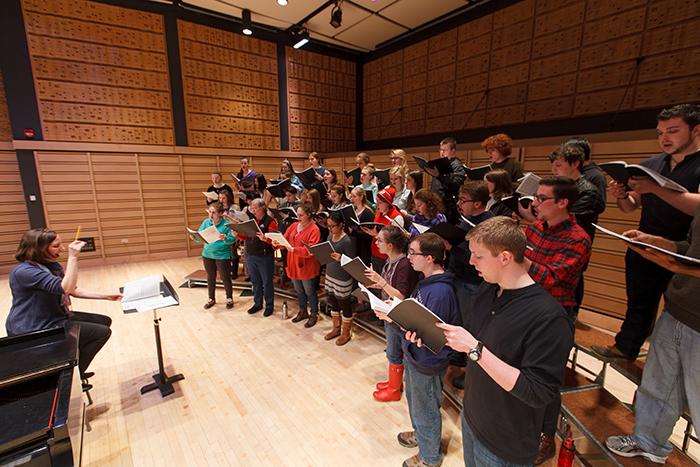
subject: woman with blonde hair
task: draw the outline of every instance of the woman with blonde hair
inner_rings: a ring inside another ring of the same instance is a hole
[[[404,173],[408,173],[409,169],[407,163],[407,156],[406,152],[402,149],[392,149],[390,152],[390,156],[392,167],[398,167],[402,169]]]
[[[367,202],[365,190],[358,186],[351,190],[349,198],[352,205],[355,211],[355,214],[360,223],[364,223],[373,222],[375,213]],[[364,232],[356,225],[350,225],[350,233],[355,239],[357,250],[357,254],[367,266],[371,261],[371,254],[372,236]]]
[[[396,192],[393,203],[399,210],[403,211],[407,208],[409,200],[411,197],[411,191],[405,186],[405,176],[406,172],[400,167],[394,165],[389,171],[390,186],[394,188]]]

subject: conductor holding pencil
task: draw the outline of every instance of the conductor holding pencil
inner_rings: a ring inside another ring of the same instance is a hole
[[[6,329],[9,336],[63,326],[75,322],[80,328],[78,365],[81,379],[85,380],[94,374],[86,371],[89,365],[100,349],[105,345],[111,334],[111,318],[99,314],[70,311],[70,297],[90,299],[121,300],[121,293],[107,294],[83,290],[77,286],[78,274],[78,256],[85,243],[78,239],[80,232],[79,226],[75,240],[68,245],[68,257],[65,270],[59,262],[59,257],[66,249],[57,233],[53,230],[38,228],[27,231],[22,237],[15,257],[19,263],[11,272],[9,281],[12,294],[12,306],[6,322]],[[90,385],[84,382],[83,390],[90,389]]]

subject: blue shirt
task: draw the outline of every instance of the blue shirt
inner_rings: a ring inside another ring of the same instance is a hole
[[[9,282],[12,294],[12,306],[6,322],[6,329],[9,336],[51,328],[63,325],[68,316],[62,306],[62,298],[64,294],[61,275],[53,275],[47,267],[36,263],[22,262],[11,271]],[[58,264],[60,274],[63,269]]]

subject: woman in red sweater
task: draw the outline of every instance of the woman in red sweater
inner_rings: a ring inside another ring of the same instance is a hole
[[[318,290],[320,275],[320,264],[309,251],[305,245],[314,245],[319,243],[321,237],[319,228],[312,219],[314,212],[311,203],[305,203],[297,208],[298,221],[290,225],[283,235],[293,248],[288,248],[286,272],[288,276],[292,280],[294,288],[298,296],[299,311],[292,321],[296,323],[306,319],[305,327],[310,328],[316,324],[318,317]],[[311,312],[310,316],[307,310],[307,304],[310,304]],[[276,243],[272,243],[276,248],[281,246]]]

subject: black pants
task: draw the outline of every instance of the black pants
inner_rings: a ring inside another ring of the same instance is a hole
[[[79,340],[79,359],[78,364],[81,377],[86,371],[89,365],[99,351],[105,344],[111,335],[111,331],[110,327],[112,322],[111,318],[107,316],[93,313],[79,312],[73,312],[67,322],[77,323],[80,329]]]
[[[351,301],[350,297],[343,298],[339,298],[331,293],[327,293],[327,301],[330,311],[341,311],[343,317],[347,319],[352,318],[352,308]]]
[[[208,296],[209,300],[215,300],[215,295],[217,271],[223,283],[227,299],[232,299],[231,263],[229,259],[219,260],[203,257],[203,262],[207,275],[207,282]]]
[[[631,357],[637,356],[646,338],[650,336],[654,326],[661,298],[673,274],[665,268],[645,259],[635,252],[628,250],[625,257],[625,270],[627,301],[627,308],[625,317],[620,330],[615,339],[617,348],[625,354]]]

